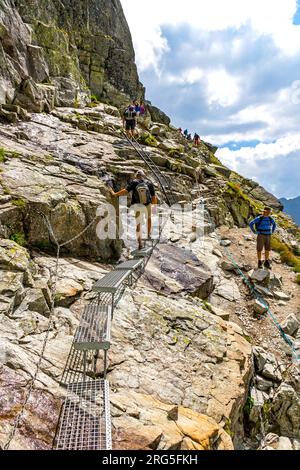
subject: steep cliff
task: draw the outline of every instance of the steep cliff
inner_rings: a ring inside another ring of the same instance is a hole
[[[39,111],[52,109],[54,105],[79,105],[89,102],[91,94],[117,105],[123,105],[130,98],[144,98],[144,91],[138,77],[131,35],[120,2],[116,0],[92,0],[84,1],[54,0],[50,2],[33,0],[29,1],[18,0],[14,2],[10,0],[0,0],[0,58],[1,62],[0,81],[2,85],[0,96],[0,103],[10,103],[19,104],[31,111]]]

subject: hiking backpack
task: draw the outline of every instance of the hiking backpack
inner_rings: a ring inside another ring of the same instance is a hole
[[[132,111],[128,108],[127,108],[124,113],[125,119],[127,120],[131,120],[135,119],[136,115],[136,112],[134,108]]]
[[[151,194],[150,191],[148,184],[144,181],[142,181],[136,186],[136,190],[135,190],[138,195],[139,201],[139,203],[144,205],[146,206],[150,204],[152,200]]]

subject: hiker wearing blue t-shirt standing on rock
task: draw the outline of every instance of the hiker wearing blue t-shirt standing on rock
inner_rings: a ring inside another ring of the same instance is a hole
[[[270,207],[265,207],[262,215],[255,218],[249,225],[253,233],[257,235],[258,268],[262,270],[263,266],[267,269],[271,269],[270,257],[271,245],[271,238],[277,228],[275,220],[271,216],[272,211]],[[265,248],[265,261],[263,264],[262,257],[262,253]]]

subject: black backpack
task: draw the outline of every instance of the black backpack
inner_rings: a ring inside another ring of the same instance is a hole
[[[152,197],[150,191],[149,186],[146,181],[143,181],[139,182],[135,189],[135,192],[138,197],[139,201],[139,203],[144,205],[147,206],[152,203]]]
[[[266,217],[262,216],[261,215],[259,222],[255,225],[256,229],[256,231],[259,231],[261,224],[262,226],[263,219]],[[271,224],[273,221],[272,217],[268,217]]]
[[[135,119],[136,115],[136,112],[134,108],[132,111],[128,108],[127,108],[124,113],[124,116],[126,120],[131,120]]]

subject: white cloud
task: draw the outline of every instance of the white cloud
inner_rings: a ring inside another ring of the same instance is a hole
[[[217,105],[215,104],[225,107],[232,105],[236,102],[239,96],[239,91],[238,80],[232,76],[230,76],[224,69],[220,69],[211,72],[207,74],[207,84],[206,88],[207,102],[210,107]]]
[[[121,0],[126,16],[130,26],[137,55],[137,61],[141,71],[152,65],[158,70],[158,64],[167,46],[166,40],[162,37],[161,27],[165,25],[174,26],[186,24],[193,28],[204,31],[220,31],[233,27],[238,28],[244,25],[251,25],[258,35],[271,35],[276,45],[286,54],[292,54],[300,50],[300,42],[299,27],[293,25],[292,20],[297,8],[297,0],[209,0],[185,0],[184,4],[181,0],[129,0]],[[238,43],[233,47],[238,49]]]
[[[268,143],[261,143],[254,147],[243,147],[239,150],[231,150],[228,148],[222,148],[218,150],[217,155],[223,162],[232,168],[236,165],[238,158],[239,162],[253,160],[256,162],[263,160],[271,160],[280,157],[286,157],[296,151],[300,151],[300,134],[296,134],[278,139],[276,142]]]
[[[216,145],[225,145],[229,142],[237,142],[236,149],[243,141],[245,146],[239,150],[234,151],[229,148],[220,149],[218,155],[223,162],[240,173],[258,181],[280,195],[293,197],[299,195],[300,167],[299,107],[300,99],[300,80],[298,63],[300,55],[300,26],[293,25],[293,18],[297,8],[297,0],[187,0],[183,2],[179,0],[121,0],[132,33],[138,65],[150,99],[168,113],[177,125],[200,133],[204,139]],[[254,147],[246,147],[248,141],[264,142]],[[289,164],[294,165],[290,176]]]

